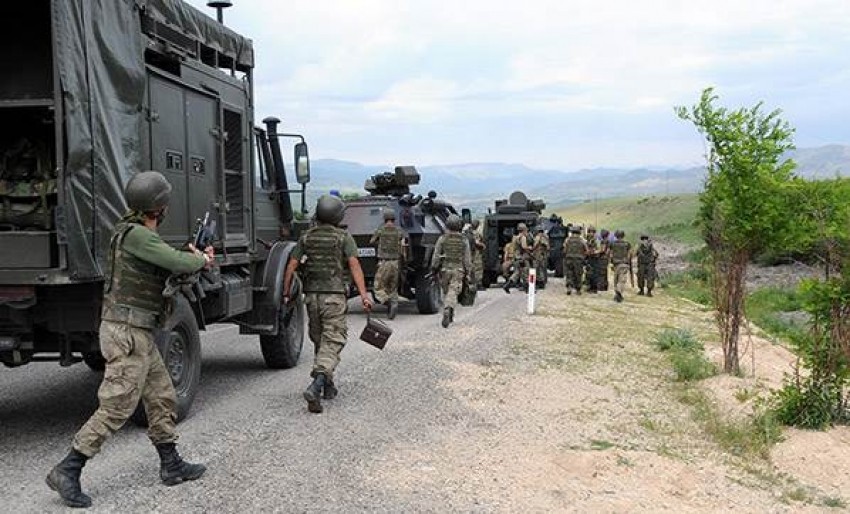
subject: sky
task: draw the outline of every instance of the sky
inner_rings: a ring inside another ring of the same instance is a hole
[[[311,158],[333,158],[377,165],[413,164],[418,166],[478,162],[504,162],[565,171],[597,167],[690,166],[704,163],[704,144],[693,125],[674,116],[673,106],[696,104],[704,87],[714,87],[722,105],[732,108],[750,107],[763,100],[765,110],[782,109],[782,117],[796,129],[795,142],[799,148],[850,142],[850,3],[845,0],[615,0],[604,1],[564,0],[233,0],[234,7],[225,12],[225,24],[254,41],[256,117],[274,115],[284,120],[283,129],[304,134],[310,145]],[[210,14],[205,0],[189,0],[191,4]]]

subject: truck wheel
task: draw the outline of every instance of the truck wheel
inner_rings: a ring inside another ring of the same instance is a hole
[[[105,369],[106,362],[104,358],[100,352],[91,352],[83,354],[83,360],[90,369],[95,372],[103,372]]]
[[[416,302],[419,313],[424,314],[432,314],[437,313],[442,305],[442,294],[441,287],[433,276],[422,275],[417,278],[416,285]]]
[[[177,421],[182,420],[187,416],[198,388],[201,370],[201,351],[199,330],[194,313],[187,299],[181,295],[177,299],[173,313],[166,322],[163,329],[155,331],[155,341],[163,359],[166,368],[171,376],[177,398]],[[142,402],[140,402],[131,418],[133,422],[140,426],[147,426],[147,420]]]
[[[286,306],[282,305],[278,312],[278,335],[260,335],[261,350],[267,367],[271,369],[289,369],[297,365],[303,345],[304,333],[305,309],[303,301],[303,296],[299,295],[297,299]]]

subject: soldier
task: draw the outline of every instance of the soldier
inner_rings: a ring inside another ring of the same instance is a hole
[[[313,381],[303,394],[310,413],[322,413],[321,399],[334,399],[338,392],[334,380],[334,371],[340,360],[340,354],[347,340],[348,329],[346,320],[347,304],[346,268],[349,272],[357,288],[364,310],[369,312],[373,306],[369,299],[361,266],[357,257],[357,246],[351,235],[337,225],[343,220],[345,205],[338,197],[324,195],[318,198],[315,217],[317,224],[302,235],[290,256],[284,276],[285,302],[289,303],[293,274],[300,268],[309,320],[309,336],[315,347],[315,356],[311,374]]]
[[[474,239],[473,266],[473,276],[475,285],[478,290],[483,290],[484,252],[486,246],[480,226],[480,221],[476,219],[472,221],[472,228]]]
[[[625,234],[623,230],[615,230],[615,241],[610,244],[610,257],[615,273],[615,301],[619,303],[623,301],[623,293],[626,283],[626,277],[631,274],[632,266],[632,260],[631,247],[630,243],[624,240]]]
[[[656,262],[658,257],[658,253],[654,248],[652,242],[647,234],[641,234],[640,241],[637,251],[637,263],[638,267],[637,274],[638,295],[644,295],[644,286],[646,286],[646,296],[651,297],[654,286],[656,275]]]
[[[548,277],[547,268],[548,260],[550,249],[550,244],[549,239],[542,225],[537,225],[533,246],[533,253],[536,271],[537,280],[541,289],[545,288]]]
[[[468,274],[471,269],[471,253],[467,238],[460,233],[463,225],[461,218],[453,214],[448,217],[446,224],[448,232],[440,236],[435,245],[431,263],[432,272],[440,274],[444,303],[444,310],[441,324],[446,329],[453,320],[454,310],[457,304],[457,297],[462,288],[462,281],[468,278]]]
[[[532,261],[533,238],[528,232],[528,226],[524,223],[520,223],[516,226],[519,232],[514,238],[514,271],[503,288],[507,294],[511,292],[509,290],[511,286],[518,286],[523,290],[527,291],[527,282],[528,270]]]
[[[123,425],[142,399],[148,422],[148,435],[161,458],[160,477],[167,486],[202,477],[206,469],[203,465],[186,463],[176,450],[176,396],[170,375],[155,344],[153,331],[164,322],[170,307],[162,293],[169,274],[195,273],[213,262],[212,246],[203,254],[189,244],[189,252],[181,252],[167,245],[156,232],[167,211],[171,186],[162,174],[153,170],[135,174],[126,185],[125,196],[129,210],[116,225],[111,242],[99,332],[101,352],[106,360],[104,376],[98,392],[99,407],[75,436],[70,453],[52,469],[46,480],[48,486],[59,494],[67,506],[82,508],[91,506],[91,498],[82,492],[80,482],[81,471],[88,460],[99,452],[106,439]]]
[[[610,254],[610,243],[609,238],[610,232],[606,229],[602,229],[600,232],[600,237],[598,251],[597,267],[598,291],[607,291],[609,286],[608,281],[608,270]]]
[[[564,273],[567,291],[569,296],[574,288],[577,294],[581,295],[582,279],[582,271],[584,260],[588,250],[585,241],[580,237],[581,229],[578,225],[570,225],[570,236],[564,241],[562,253],[564,257]]]
[[[587,248],[587,252],[585,262],[585,279],[587,291],[595,294],[598,290],[599,275],[598,271],[599,249],[599,245],[596,236],[596,228],[592,225],[588,225],[587,232],[585,238]]]
[[[406,260],[407,241],[404,232],[395,225],[396,214],[393,209],[385,208],[383,212],[384,225],[376,230],[370,240],[370,244],[377,246],[378,265],[374,281],[374,291],[377,301],[382,304],[388,304],[388,318],[392,320],[396,316],[398,305],[399,263],[401,259]]]
[[[503,257],[501,269],[502,270],[502,274],[505,279],[506,284],[508,283],[509,279],[513,272],[514,260],[514,248],[515,244],[513,234],[510,239],[503,248]]]

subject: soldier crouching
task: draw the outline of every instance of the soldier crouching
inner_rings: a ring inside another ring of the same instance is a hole
[[[291,255],[284,274],[285,303],[288,301],[294,274],[300,267],[309,321],[309,336],[315,347],[314,365],[311,372],[312,384],[303,392],[310,413],[319,413],[323,411],[321,399],[334,399],[338,393],[334,380],[334,371],[340,361],[340,354],[347,340],[347,304],[345,270],[347,266],[358,290],[363,307],[368,312],[373,306],[369,299],[362,270],[357,255],[356,243],[350,234],[338,226],[344,217],[345,204],[336,196],[324,195],[318,199],[315,216],[317,224],[302,235]]]
[[[101,352],[106,361],[104,377],[98,392],[99,408],[75,435],[70,453],[52,469],[46,480],[49,487],[57,492],[68,506],[82,508],[91,506],[91,498],[82,492],[80,482],[81,471],[88,460],[98,453],[107,438],[126,423],[141,399],[148,419],[148,435],[160,455],[160,478],[167,486],[201,478],[206,466],[184,462],[176,450],[176,394],[169,374],[154,341],[153,331],[165,321],[167,302],[162,294],[168,275],[197,272],[213,262],[212,246],[204,254],[190,246],[191,252],[181,252],[168,246],[156,232],[167,210],[171,186],[162,174],[154,171],[146,171],[135,175],[127,184],[125,194],[129,210],[116,226],[112,236],[99,333]]]

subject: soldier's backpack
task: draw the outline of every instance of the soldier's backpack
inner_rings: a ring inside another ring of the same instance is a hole
[[[42,143],[33,143],[26,138],[22,138],[0,153],[0,225],[11,225],[16,229],[33,227],[45,230],[51,229],[53,225],[51,206],[55,205],[57,188],[56,179],[50,167],[50,157],[46,146]]]

